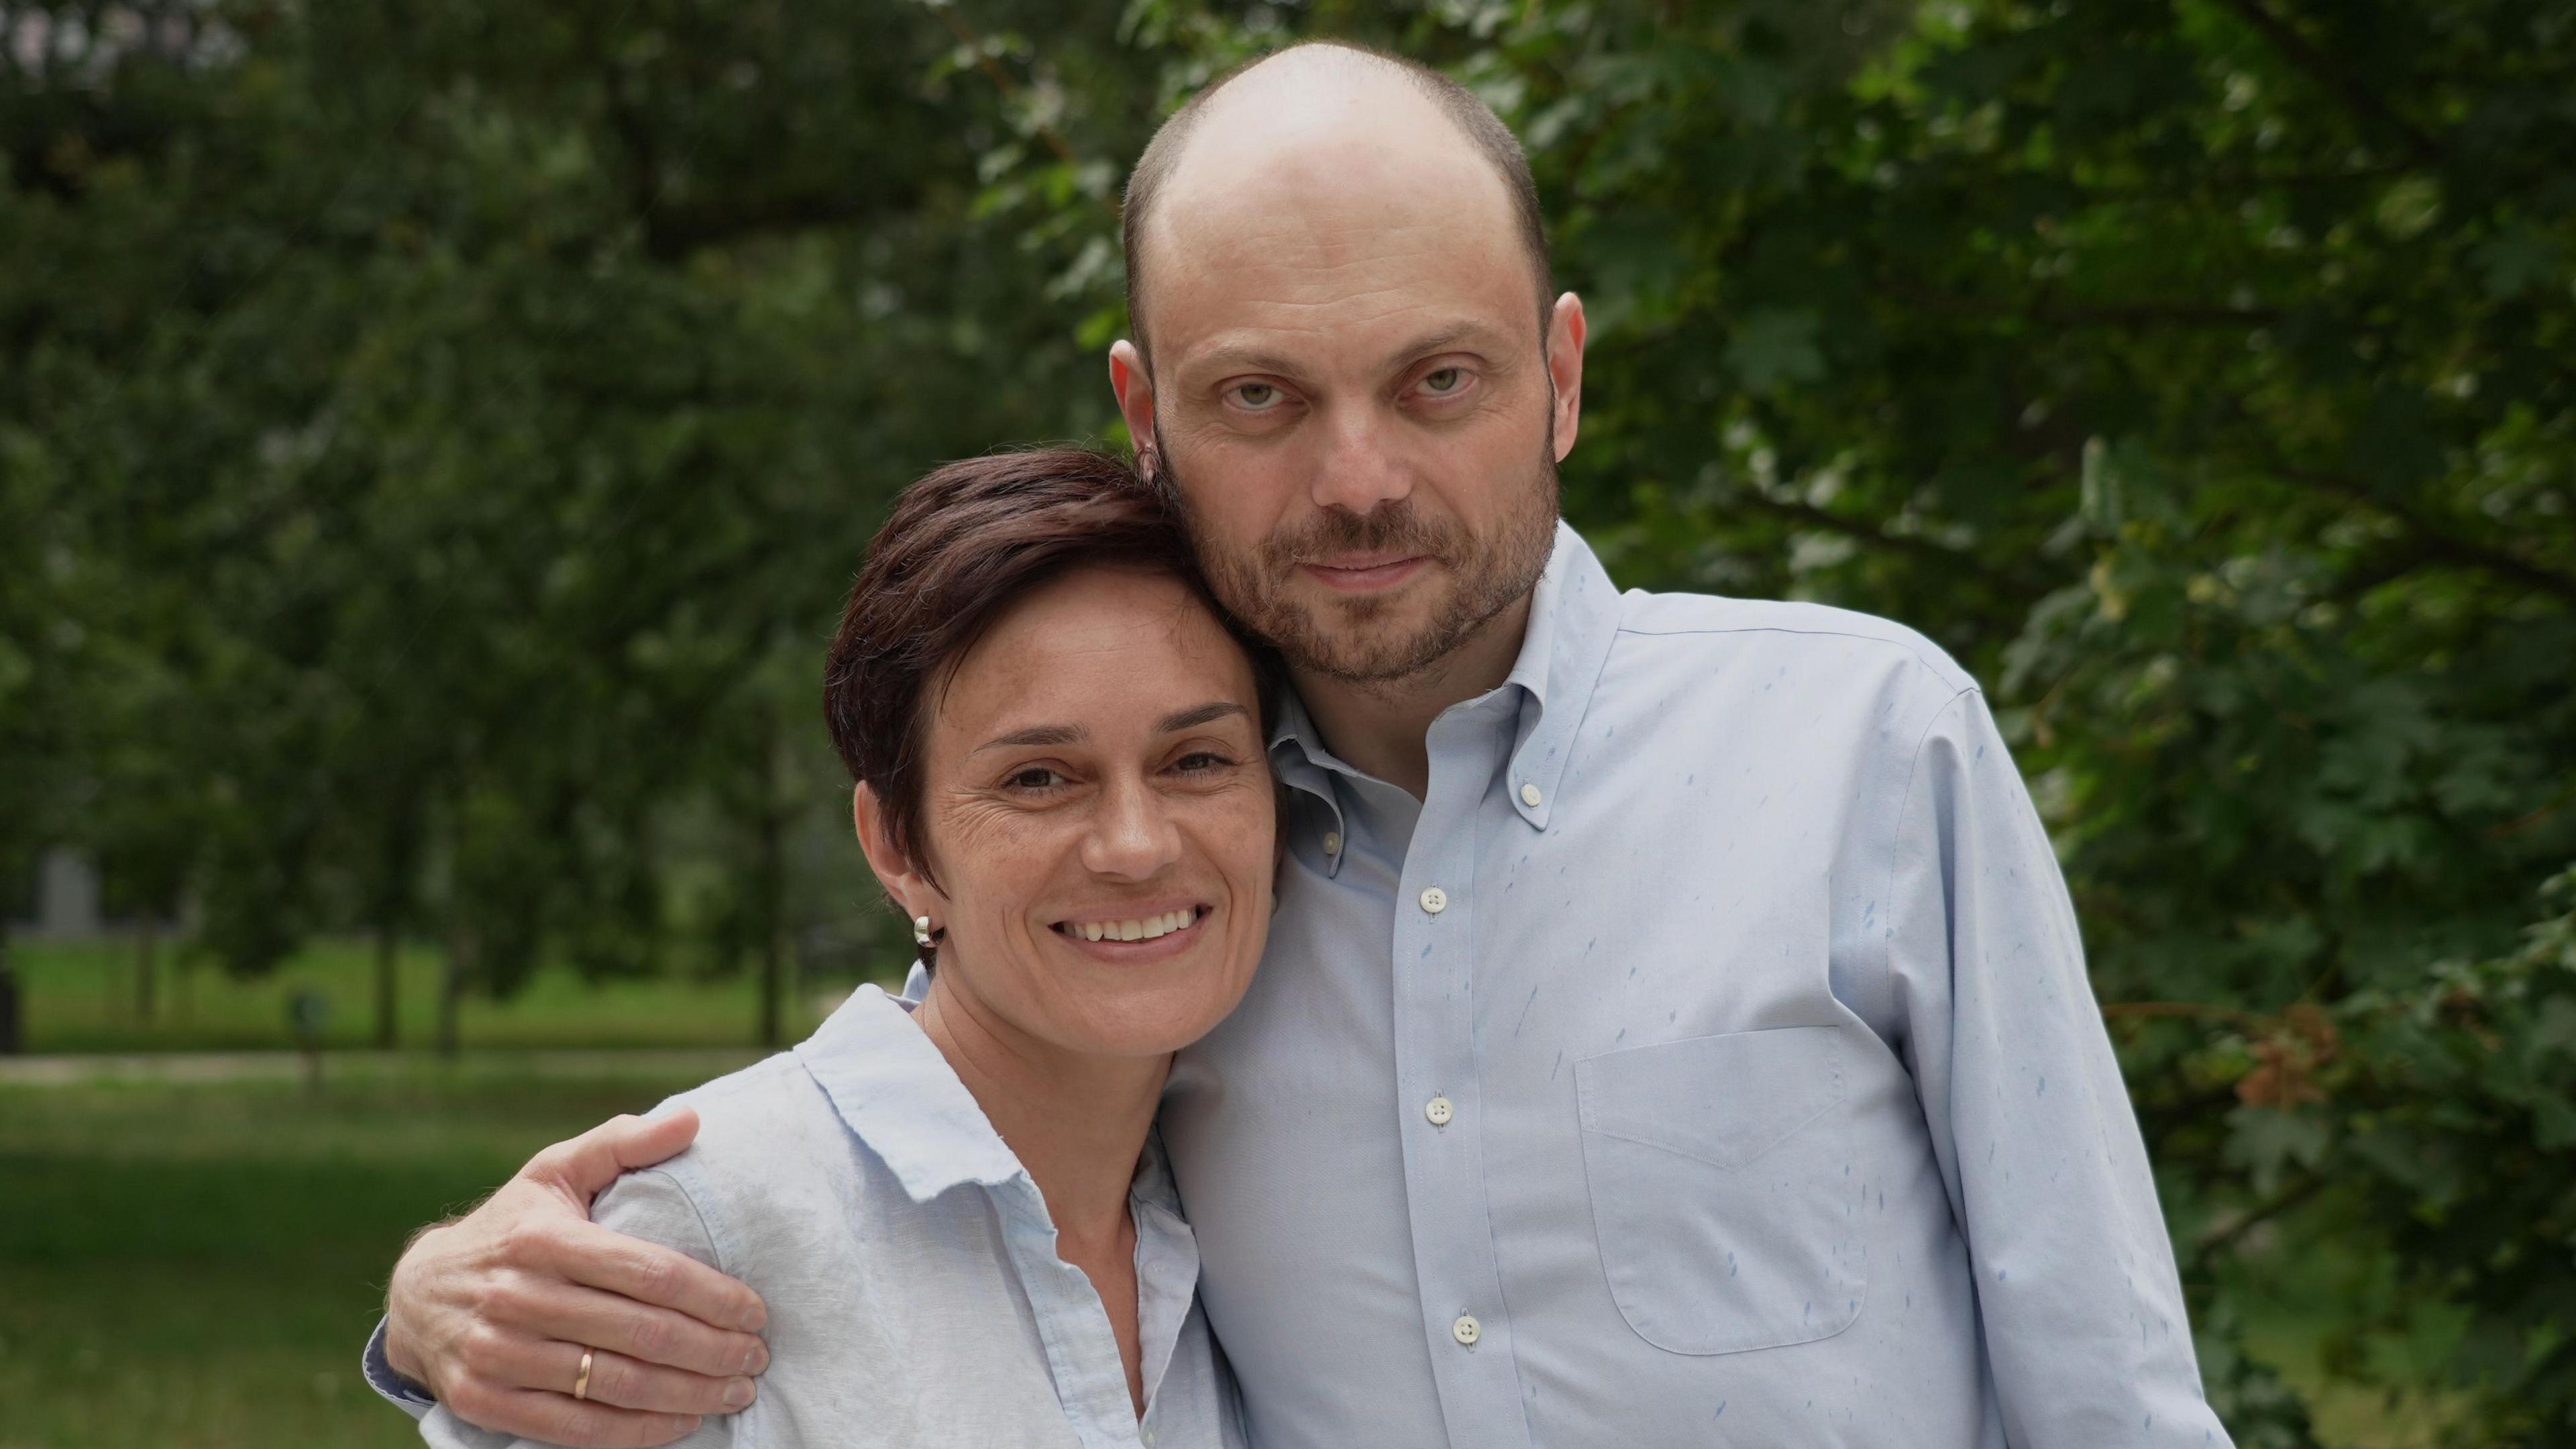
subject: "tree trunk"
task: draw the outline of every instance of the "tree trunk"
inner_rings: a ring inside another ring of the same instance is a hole
[[[436,1028],[436,1049],[443,1056],[453,1058],[460,1052],[459,1013],[474,950],[471,933],[459,927],[451,932],[441,985]]]
[[[18,983],[9,963],[9,947],[5,914],[0,912],[0,1056],[17,1055],[23,1050],[23,1024],[21,995]]]
[[[772,804],[762,812],[759,835],[759,865],[760,919],[763,932],[763,953],[760,998],[759,1041],[764,1048],[775,1049],[782,1044],[786,953],[783,940],[783,824],[780,811]]]
[[[398,1045],[399,962],[400,935],[389,920],[379,925],[377,936],[375,1027],[375,1041],[379,1049],[391,1050]]]
[[[147,917],[142,924],[138,935],[135,965],[135,1000],[137,1021],[148,1025],[154,1019],[156,1008],[156,960],[158,932],[156,923]]]

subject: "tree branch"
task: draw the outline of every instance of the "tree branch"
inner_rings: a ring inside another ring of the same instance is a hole
[[[2225,0],[2226,6],[2293,65],[2340,98],[2347,107],[2404,140],[2408,153],[2420,166],[2437,166],[2443,157],[2440,146],[2281,17],[2266,9],[2258,0]]]
[[[2408,528],[2414,535],[2399,552],[2363,576],[2373,588],[2422,563],[2439,562],[2486,571],[2553,595],[2568,603],[2576,603],[2576,578],[2525,558],[2501,545],[2458,535],[2410,506],[2382,495],[2353,480],[2296,469],[2280,468],[2279,475],[2293,482],[2325,491],[2386,513]]]
[[[2254,1228],[2312,1199],[2326,1187],[2327,1179],[2322,1176],[2312,1174],[2306,1176],[2296,1185],[2280,1192],[2223,1227],[2204,1234],[2194,1245],[2196,1254],[2204,1255],[2230,1248]]]

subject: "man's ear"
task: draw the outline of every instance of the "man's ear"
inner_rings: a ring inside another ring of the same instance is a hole
[[[1577,294],[1567,291],[1554,302],[1546,345],[1546,358],[1553,389],[1553,433],[1556,461],[1563,462],[1575,443],[1579,429],[1584,352],[1587,328],[1582,302]]]
[[[945,903],[939,891],[896,846],[884,804],[866,782],[859,783],[853,790],[853,815],[858,839],[874,874],[907,918],[931,915],[938,926],[946,923],[939,918]]]
[[[1114,343],[1109,353],[1110,379],[1114,395],[1140,461],[1149,459],[1155,445],[1155,399],[1153,383],[1137,344],[1122,338]],[[1150,479],[1158,463],[1147,460],[1143,468]]]

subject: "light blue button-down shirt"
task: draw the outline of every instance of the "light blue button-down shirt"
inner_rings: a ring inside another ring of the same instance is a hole
[[[1110,1321],[1087,1276],[1056,1256],[1056,1234],[1040,1191],[903,1004],[866,986],[795,1050],[672,1099],[698,1109],[703,1125],[694,1146],[656,1168],[624,1176],[595,1203],[601,1224],[673,1247],[749,1283],[767,1302],[770,1363],[754,1405],[737,1415],[712,1418],[682,1443],[691,1449],[956,1445],[1107,1449],[1218,1449],[1243,1443],[1233,1393],[1193,1298],[1199,1257],[1156,1145],[1149,1143],[1132,1194],[1146,1414],[1136,1417]],[[479,1449],[511,1443],[422,1402],[424,1438],[434,1445]],[[389,1388],[379,1345],[370,1347],[370,1379]]]
[[[1916,1449],[2087,1449],[2228,1442],[2202,1396],[2175,1268],[2134,1118],[2086,977],[2075,922],[2047,839],[1975,685],[1941,652],[1905,628],[1821,606],[1617,592],[1581,538],[1562,528],[1509,681],[1434,722],[1423,801],[1337,761],[1292,707],[1271,752],[1295,802],[1270,949],[1243,1007],[1175,1065],[1162,1128],[1204,1256],[1203,1300],[1241,1383],[1257,1446],[1845,1445]]]

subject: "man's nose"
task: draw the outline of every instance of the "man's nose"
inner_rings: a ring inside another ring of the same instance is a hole
[[[1377,406],[1361,405],[1335,408],[1325,416],[1326,442],[1311,489],[1312,501],[1320,508],[1339,508],[1364,517],[1382,504],[1408,497],[1412,483],[1410,469],[1398,454],[1390,422]]]
[[[1092,873],[1125,880],[1146,880],[1175,863],[1180,856],[1180,835],[1161,798],[1140,779],[1112,781],[1104,792],[1090,832],[1083,846],[1083,863]]]

